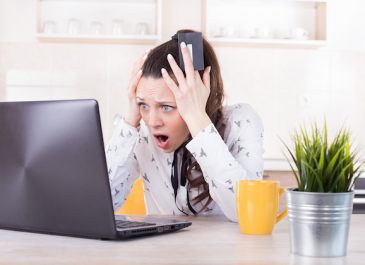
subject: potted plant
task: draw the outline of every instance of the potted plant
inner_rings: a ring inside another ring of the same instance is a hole
[[[322,257],[346,256],[350,220],[352,212],[354,191],[353,187],[356,180],[360,175],[361,165],[357,158],[357,153],[351,149],[350,132],[344,129],[338,131],[331,142],[328,141],[326,122],[321,131],[315,123],[309,133],[304,127],[293,135],[294,148],[292,150],[285,145],[295,166],[290,163],[290,159],[287,159],[295,176],[298,186],[294,189],[286,189],[291,248],[291,252],[296,255]]]

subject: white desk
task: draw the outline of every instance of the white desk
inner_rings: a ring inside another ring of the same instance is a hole
[[[81,264],[85,265],[102,264],[116,264],[120,265],[129,264],[254,264],[317,264],[344,265],[365,264],[365,215],[353,215],[349,239],[348,256],[343,258],[321,259],[299,257],[290,254],[289,243],[288,225],[287,218],[276,226],[272,236],[249,236],[240,234],[238,224],[228,222],[222,217],[189,217],[193,222],[193,226],[176,233],[124,241],[106,241],[39,234],[0,230],[0,264]]]

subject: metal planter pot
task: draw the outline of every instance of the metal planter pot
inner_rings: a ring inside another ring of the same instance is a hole
[[[286,191],[290,234],[291,252],[296,255],[319,257],[332,257],[345,256],[347,251],[347,245],[351,214],[352,214],[354,192],[334,193],[300,192],[293,189],[287,189]]]

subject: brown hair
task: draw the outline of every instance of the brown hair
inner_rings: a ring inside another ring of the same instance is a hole
[[[211,66],[210,77],[210,94],[207,101],[206,107],[206,111],[212,122],[215,126],[222,138],[224,133],[225,126],[222,121],[222,108],[224,97],[223,83],[217,58],[211,45],[203,38],[204,62],[205,67]],[[167,55],[170,54],[175,58],[179,58],[179,47],[176,39],[172,39],[151,50],[142,68],[142,76],[147,77],[152,77],[157,79],[162,78],[161,68],[165,68],[168,73],[173,77],[173,72],[167,60]],[[194,159],[194,163],[183,163],[183,172],[187,172],[188,187],[188,191],[193,188],[203,187],[203,192],[191,200],[193,206],[203,201],[208,198],[202,209],[198,212],[202,211],[211,203],[212,199],[209,193],[209,185],[205,180],[201,169],[198,163]],[[192,161],[192,156],[184,146],[183,156],[185,160]],[[193,179],[191,173],[193,169],[200,173],[199,177]],[[180,30],[176,33],[180,33],[195,32],[191,30]],[[204,71],[199,71],[201,79]]]

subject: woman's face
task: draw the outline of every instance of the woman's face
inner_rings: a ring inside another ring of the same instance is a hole
[[[189,135],[189,131],[187,125],[180,115],[177,108],[175,97],[162,78],[157,79],[150,77],[142,77],[139,82],[136,94],[136,100],[140,107],[140,112],[143,120],[147,126],[157,146],[167,153],[173,152],[184,143]]]

